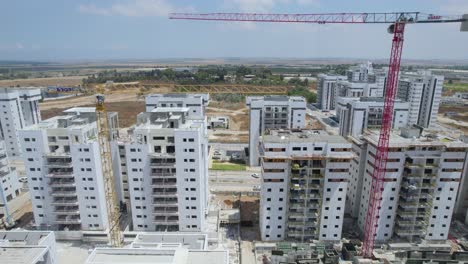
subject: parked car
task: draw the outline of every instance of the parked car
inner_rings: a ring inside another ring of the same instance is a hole
[[[259,175],[257,173],[253,173],[252,175],[251,173],[251,177],[255,178],[259,178]]]
[[[19,177],[19,182],[23,183],[27,183],[28,182],[28,178],[26,177],[21,177],[20,179]]]

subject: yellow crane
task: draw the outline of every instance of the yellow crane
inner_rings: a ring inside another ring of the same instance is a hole
[[[108,219],[109,239],[110,245],[113,247],[121,247],[123,242],[122,234],[120,228],[120,211],[119,204],[117,199],[114,174],[112,168],[111,149],[109,139],[110,141],[110,135],[107,111],[106,111],[104,103],[105,98],[104,94],[96,94],[96,114],[97,118],[98,140],[99,144],[103,178]]]

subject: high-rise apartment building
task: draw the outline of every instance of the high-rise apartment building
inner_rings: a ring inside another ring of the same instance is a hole
[[[351,144],[342,137],[329,135],[322,131],[296,130],[273,130],[262,137],[260,148],[261,153],[262,179],[260,205],[260,228],[262,240],[271,241],[289,240],[307,242],[313,239],[327,241],[340,241],[345,208],[346,192],[350,176]]]
[[[388,158],[377,227],[376,238],[377,242],[384,242],[393,237],[415,241],[422,239],[431,240],[443,240],[447,239],[456,197],[467,156],[468,145],[458,140],[439,135],[424,134],[420,137],[420,130],[405,128],[400,134],[393,132],[390,139]],[[361,231],[363,231],[367,212],[371,187],[371,178],[374,168],[374,163],[379,136],[378,131],[371,131],[360,138],[352,137],[353,145],[353,151],[356,155],[351,164],[351,172],[352,178],[349,185],[347,197],[349,213],[357,219],[357,223]]]
[[[403,73],[400,79],[397,94],[398,98],[409,103],[409,117],[408,124],[412,125],[415,124],[426,128],[428,127],[437,120],[437,115],[441,99],[444,80],[444,76],[434,75],[429,71],[420,71],[416,73]]]
[[[346,72],[346,76],[342,76],[321,74],[318,77],[317,96],[319,108],[323,110],[336,110],[338,98],[343,97],[383,97],[383,93],[386,83],[387,75],[384,69],[374,70],[371,62],[351,67]]]
[[[189,117],[198,117],[203,118],[205,115],[205,108],[207,107],[209,100],[209,94],[152,94],[145,97],[146,105],[146,112],[150,112],[154,109],[158,108],[177,107],[184,107],[189,108]]]
[[[3,138],[8,156],[12,159],[16,159],[20,157],[21,149],[19,141],[18,130],[22,129],[30,125],[37,124],[41,119],[39,108],[39,100],[41,100],[41,94],[40,89],[34,89],[24,88],[20,89],[0,88],[0,139]]]
[[[362,134],[366,129],[378,129],[381,127],[384,102],[383,98],[369,97],[363,97],[359,98],[351,97],[342,97],[337,100],[336,114],[339,121],[339,134],[345,137],[351,135],[356,137]],[[408,107],[409,103],[396,100],[394,106],[394,110],[392,126],[395,129],[407,126],[408,118]]]
[[[318,75],[317,94],[317,103],[319,108],[323,110],[334,110],[336,102],[336,94],[337,90],[336,86],[338,81],[342,81],[346,80],[346,76],[320,74]]]
[[[125,167],[128,177],[128,192],[130,197],[133,225],[133,229],[139,231],[202,231],[205,225],[205,218],[208,206],[208,143],[206,123],[206,118],[194,117],[190,115],[191,109],[187,107],[168,106],[158,107],[148,112],[139,114],[137,123],[132,132],[132,142],[125,143]]]
[[[264,96],[260,97],[246,97],[246,103],[249,108],[249,162],[250,166],[259,166],[259,154],[258,149],[259,143],[259,139],[267,130],[280,129],[303,129],[306,125],[305,119],[306,115],[306,101],[304,97],[292,96]]]
[[[5,218],[10,217],[13,211],[18,208],[14,202],[15,198],[20,195],[21,189],[21,184],[18,180],[16,170],[10,167],[4,143],[3,141],[0,141],[0,222],[8,220]]]
[[[33,208],[34,217],[36,225],[59,230],[106,230],[108,226],[106,205],[100,153],[97,138],[97,129],[95,108],[74,108],[65,111],[63,115],[54,117],[43,121],[19,131],[21,145]],[[116,113],[109,113],[109,126],[111,130],[110,134],[114,136],[117,117]]]

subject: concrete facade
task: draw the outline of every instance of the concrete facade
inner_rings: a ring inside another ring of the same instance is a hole
[[[40,89],[27,89],[29,88],[18,89],[0,88],[0,139],[3,138],[5,142],[5,148],[10,159],[20,159],[21,149],[18,132],[19,130],[31,125],[37,124],[41,119],[39,108],[39,102],[41,99],[41,93]]]
[[[73,111],[65,111],[63,115],[48,119],[20,131],[21,144],[33,209],[35,225],[40,226],[46,226],[54,230],[106,230],[108,226],[106,205],[100,153],[97,138],[97,131],[96,116],[91,108],[74,108]],[[116,115],[109,114],[111,124],[116,124]],[[116,131],[111,126],[110,131]]]
[[[464,167],[464,162],[467,156],[468,145],[460,141],[443,137],[435,138],[426,134],[416,139],[413,132],[400,135],[395,132],[391,135],[383,195],[377,230],[376,240],[383,243],[393,237],[401,238],[416,242],[421,239],[432,240],[446,240],[447,238],[456,198]],[[352,163],[350,187],[347,194],[349,210],[352,216],[356,218],[359,228],[363,231],[371,186],[371,178],[374,168],[374,160],[378,138],[378,131],[374,131],[359,138],[351,137],[356,157]]]
[[[249,162],[250,166],[259,166],[260,157],[258,152],[259,140],[266,130],[275,129],[300,129],[304,128],[306,124],[305,120],[306,114],[306,101],[304,97],[290,96],[266,96],[262,97],[246,97],[246,103],[249,108]]]
[[[308,242],[313,239],[327,241],[340,241],[341,233],[345,208],[346,192],[350,175],[349,170],[352,156],[350,143],[340,136],[331,136],[322,131],[299,131],[295,132],[276,130],[262,137],[261,146],[262,170],[260,204],[260,217],[261,239],[265,241],[275,241],[288,240],[304,242]]]
[[[343,97],[337,99],[337,107],[336,114],[339,121],[339,134],[345,137],[350,135],[356,137],[362,134],[366,129],[379,129],[381,126],[384,103],[383,98],[368,97],[356,98]],[[407,126],[409,110],[408,109],[408,103],[397,100],[394,105],[394,110],[392,126],[395,129]]]
[[[133,128],[132,141],[125,144],[126,170],[128,174],[128,186],[132,213],[133,229],[137,231],[185,231],[198,232],[203,230],[208,203],[208,143],[206,123],[206,118],[190,117],[190,109],[186,107],[177,108],[171,107],[160,107],[139,115],[137,125]]]
[[[319,108],[323,110],[334,110],[336,105],[336,94],[337,90],[336,86],[338,81],[346,80],[346,76],[320,74],[318,75],[317,94],[317,103]]]
[[[411,125],[415,124],[427,128],[437,120],[437,115],[442,95],[442,91],[444,80],[444,76],[434,75],[429,71],[420,71],[416,73],[406,73],[401,76],[397,93],[398,98],[409,103],[409,117],[408,124]]]
[[[11,216],[15,198],[20,195],[21,189],[21,184],[18,179],[17,175],[16,170],[10,167],[5,146],[3,141],[0,141],[0,228],[3,222],[10,221],[12,220]]]

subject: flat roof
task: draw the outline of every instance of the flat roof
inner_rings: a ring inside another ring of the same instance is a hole
[[[286,130],[271,130],[269,135],[262,136],[263,142],[268,143],[278,143],[301,142],[317,142],[340,143],[349,143],[344,137],[336,135],[331,135],[322,130],[300,130],[296,131]]]
[[[171,234],[167,233],[156,233],[139,233],[136,237],[133,243],[134,246],[144,246],[163,247],[168,244],[172,245],[176,245],[190,249],[195,249],[200,250],[205,249],[208,239],[207,234],[199,233],[175,233]]]
[[[407,138],[400,135],[400,131],[392,130],[390,137],[390,146],[402,146],[402,147],[410,145],[423,145],[436,146],[459,147],[468,147],[468,144],[465,143],[458,139],[451,138],[451,137],[440,134],[422,133],[421,137],[417,138]],[[377,144],[380,134],[378,130],[367,130],[363,136],[363,139],[373,144]]]
[[[46,246],[24,247],[10,247],[0,246],[0,263],[11,264],[28,264],[37,262],[47,253],[48,249]]]

